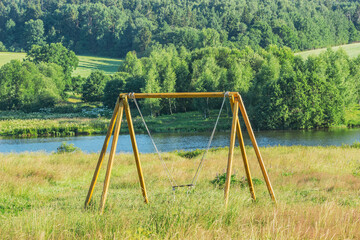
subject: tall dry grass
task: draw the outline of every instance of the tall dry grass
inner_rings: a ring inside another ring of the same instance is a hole
[[[277,205],[272,204],[264,183],[256,186],[257,203],[251,200],[248,189],[237,185],[231,186],[229,206],[225,210],[223,202],[223,190],[213,186],[210,182],[217,174],[222,173],[226,167],[227,157],[226,149],[209,152],[208,157],[202,169],[196,190],[187,192],[185,188],[173,193],[160,163],[155,154],[146,154],[141,157],[150,203],[145,205],[142,198],[132,154],[124,154],[116,156],[105,210],[103,216],[97,212],[105,171],[101,172],[90,209],[84,212],[83,205],[97,159],[97,154],[72,153],[63,155],[39,153],[10,154],[0,155],[0,239],[170,239],[218,239],[360,239],[360,149],[340,147],[273,147],[261,149],[278,201]],[[178,184],[190,182],[193,175],[200,156],[194,159],[183,158],[175,153],[165,153],[163,157]],[[253,178],[263,179],[252,150],[247,147]],[[234,166],[236,176],[241,179],[244,175],[240,152],[236,150]]]

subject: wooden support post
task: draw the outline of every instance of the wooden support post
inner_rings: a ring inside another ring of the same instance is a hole
[[[236,129],[238,117],[238,103],[236,100],[234,104],[233,114],[232,127],[231,129],[230,142],[229,150],[227,168],[226,179],[224,191],[225,205],[227,205],[228,201],[230,185],[231,181],[232,165],[234,149],[235,145],[236,135]]]
[[[273,201],[276,203],[276,200],[270,180],[267,172],[258,146],[252,129],[248,116],[246,112],[244,104],[240,95],[238,93],[239,104],[240,110],[244,119],[245,124],[253,146],[259,163],[261,170],[267,186],[270,195]]]
[[[239,118],[237,118],[237,125],[236,129],[239,146],[241,150],[242,157],[247,178],[248,183],[250,192],[253,199],[254,200],[256,200],[256,196],[254,190],[254,188],[251,176],[250,169],[246,153],[245,146],[241,130]],[[235,97],[231,96],[230,100],[232,111],[234,108],[234,98]],[[236,101],[238,101],[237,98]]]
[[[98,177],[106,152],[109,142],[111,135],[113,131],[117,116],[118,116],[119,108],[119,99],[118,97],[114,110],[109,126],[107,132],[102,149],[98,160],[94,174],[89,188],[85,203],[85,208],[88,206],[91,200],[93,193]]]
[[[139,153],[136,141],[134,129],[132,121],[130,109],[128,101],[128,98],[125,96],[123,99],[124,103],[127,121],[129,132],[131,138],[132,146],[136,163],[137,170],[141,188],[145,203],[149,203],[146,190],[145,183],[142,171]]]
[[[111,149],[108,164],[104,182],[104,185],[99,209],[102,214],[104,207],[107,195],[110,179],[113,162],[116,152],[116,150],[121,124],[123,113],[123,102],[124,101],[120,100],[118,115],[115,128],[114,134],[113,136]]]

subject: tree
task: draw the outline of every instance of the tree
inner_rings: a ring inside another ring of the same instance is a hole
[[[42,45],[45,43],[44,38],[44,26],[43,21],[39,19],[35,20],[32,19],[27,22],[25,22],[24,31],[24,36],[25,46],[28,51],[33,45]]]
[[[4,44],[0,41],[0,52],[6,52],[7,50]]]
[[[148,72],[145,79],[146,79],[145,86],[142,90],[142,92],[147,93],[154,93],[161,92],[161,89],[160,84],[158,80],[158,76],[156,71],[156,67],[153,65]],[[160,99],[154,98],[146,98],[144,102],[145,107],[150,110],[152,116],[156,116],[159,113],[160,109]]]
[[[124,61],[119,67],[118,71],[120,72],[124,72],[128,73],[132,76],[139,76],[143,74],[143,68],[141,60],[137,58],[136,53],[134,52],[128,52]]]
[[[218,32],[214,29],[208,28],[209,29],[204,29],[201,31],[200,38],[201,46],[204,47],[211,47],[218,46],[220,42],[220,36]]]
[[[102,71],[98,70],[94,70],[96,71],[91,72],[90,76],[86,79],[86,81],[83,85],[82,93],[83,95],[82,97],[85,102],[96,102],[101,101],[104,94],[104,88],[109,78],[109,77],[105,75]]]
[[[65,76],[65,80],[67,85],[71,90],[71,75],[78,65],[79,61],[77,57],[73,51],[67,49],[60,43],[51,43],[53,44],[41,46],[35,45],[27,52],[26,59],[35,63],[45,62],[48,63],[54,63],[62,67]]]
[[[126,73],[116,73],[110,77],[111,80],[106,83],[104,90],[104,94],[102,99],[103,105],[109,108],[113,108],[116,102],[116,100],[119,96],[119,94],[125,92],[126,81],[129,77],[130,76]]]
[[[44,107],[52,107],[55,103],[61,99],[61,95],[64,89],[64,84],[62,83],[63,75],[61,67],[55,64],[42,63],[38,65],[27,61],[21,62],[13,59],[10,63],[4,65],[0,70],[0,109],[5,110],[16,110],[20,109],[26,111],[32,111]]]
[[[175,92],[176,80],[176,75],[170,64],[169,64],[165,71],[164,78],[162,86],[162,91],[165,92]],[[168,101],[170,114],[172,114],[172,105],[173,107],[175,102],[174,99],[169,98]]]
[[[71,86],[72,86],[71,90],[77,93],[81,93],[82,91],[82,87],[84,83],[86,80],[87,79],[79,75],[77,76],[75,76],[71,78]]]

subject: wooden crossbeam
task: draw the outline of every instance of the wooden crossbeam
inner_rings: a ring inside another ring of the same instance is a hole
[[[124,93],[120,94],[120,97],[126,96],[131,99],[132,98],[140,99],[147,98],[219,98],[224,97],[224,94],[227,94],[229,96],[235,96],[239,94],[236,92],[188,92],[184,92],[182,93]]]

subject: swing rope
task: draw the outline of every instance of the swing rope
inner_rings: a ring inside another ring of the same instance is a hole
[[[134,98],[134,93],[130,93],[129,96],[134,102],[141,118],[144,125],[153,145],[155,150],[156,151],[165,171],[166,171],[168,179],[171,185],[173,190],[174,190],[179,187],[192,187],[196,186],[196,183],[201,169],[206,156],[211,146],[212,141],[219,121],[224,105],[227,96],[228,97],[229,96],[229,92],[225,92],[221,107],[219,111],[218,116],[216,121],[206,149],[200,161],[194,176],[191,183],[192,184],[178,185],[177,184],[170,172],[157,147],[152,136],[139,107],[135,97]]]
[[[219,120],[221,115],[226,98],[229,94],[229,92],[225,92],[221,107],[219,111],[218,116],[213,129],[212,133],[208,142],[208,144],[205,152],[204,152],[197,169],[192,181],[191,185],[196,186],[196,183],[202,166],[205,159],[205,157],[209,150],[215,133]]]
[[[159,151],[153,139],[149,129],[147,125],[140,109],[137,102],[133,92],[130,96],[133,100],[135,104],[140,116],[145,127],[153,145],[158,155],[159,159],[160,159],[164,169],[166,171],[167,175],[169,181],[172,186],[177,185],[176,181],[174,179],[170,173],[168,168]]]

